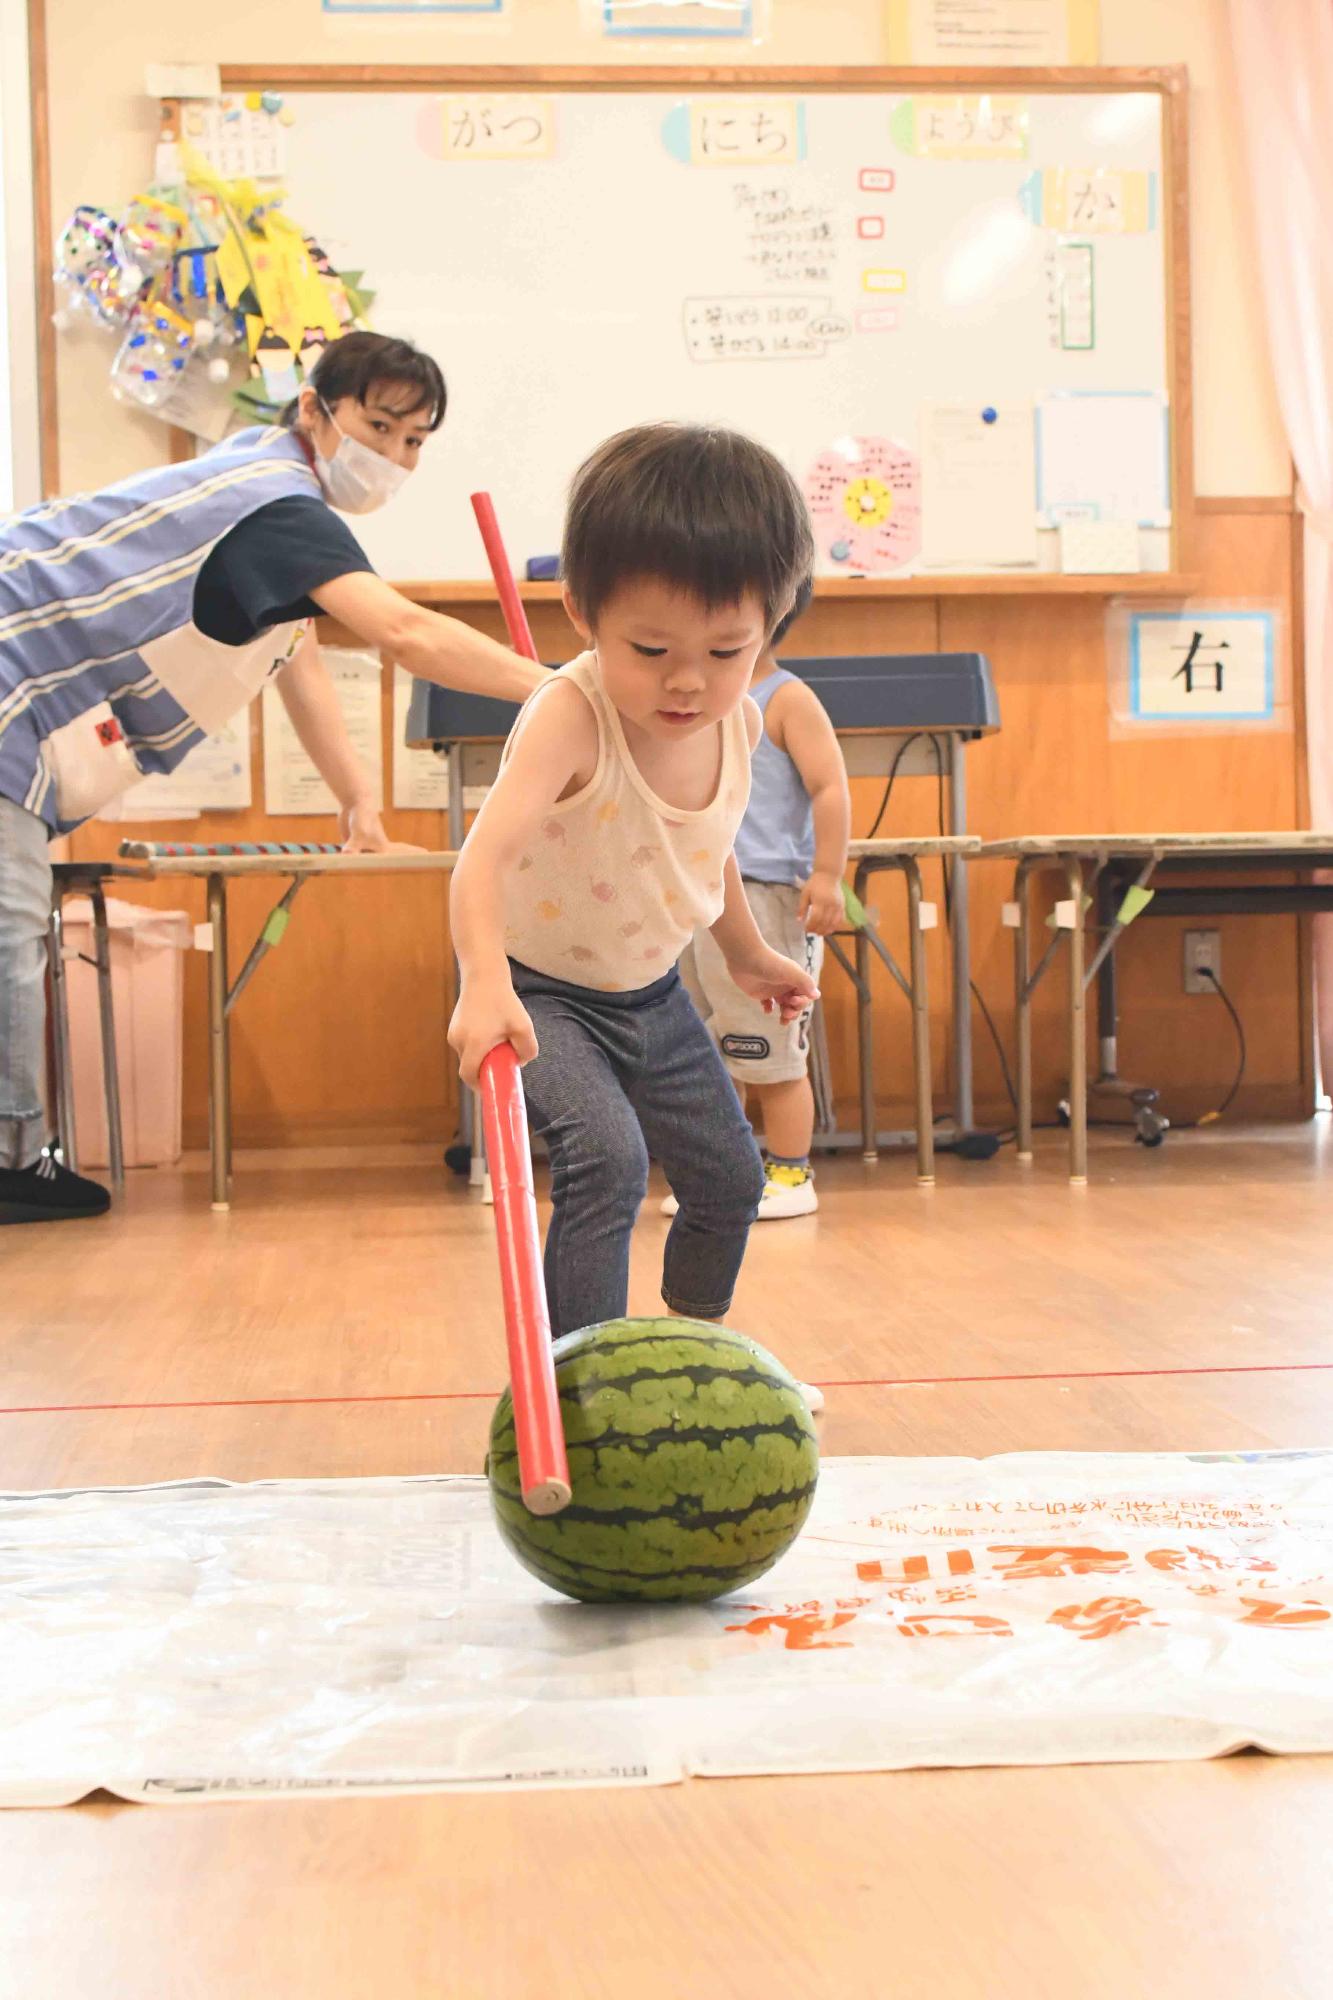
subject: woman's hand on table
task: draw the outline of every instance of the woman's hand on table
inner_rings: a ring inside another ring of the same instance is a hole
[[[343,852],[351,854],[402,853],[422,853],[427,850],[415,845],[393,840],[384,827],[379,809],[369,802],[355,802],[342,808],[339,815],[339,833]]]

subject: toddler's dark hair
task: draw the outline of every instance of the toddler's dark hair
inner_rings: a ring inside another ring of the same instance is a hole
[[[792,626],[804,613],[812,600],[814,588],[813,574],[807,574],[797,589],[795,599],[790,609],[779,621],[772,634],[770,645],[775,646],[783,640]]]
[[[582,464],[570,488],[562,553],[562,574],[581,616],[592,626],[619,586],[641,576],[662,579],[711,609],[735,603],[751,592],[761,599],[769,632],[791,605],[799,584],[813,569],[814,548],[806,507],[793,478],[769,450],[743,435],[714,427],[663,423],[634,427],[607,440]]]

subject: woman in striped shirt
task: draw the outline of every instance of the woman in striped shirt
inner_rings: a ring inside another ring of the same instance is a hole
[[[95,494],[45,504],[0,525],[0,1224],[101,1214],[109,1204],[105,1188],[67,1171],[49,1152],[42,1097],[45,1039],[44,946],[51,893],[48,847],[146,774],[172,770],[197,744],[237,715],[273,675],[303,745],[341,805],[341,837],[354,852],[388,847],[371,780],[350,743],[311,621],[323,612],[424,679],[521,703],[540,681],[543,671],[469,628],[408,601],[379,578],[341,515],[371,512],[398,491],[445,414],[446,390],[438,365],[406,342],[358,331],[329,346],[280,425],[242,431],[198,459],[141,474]]]

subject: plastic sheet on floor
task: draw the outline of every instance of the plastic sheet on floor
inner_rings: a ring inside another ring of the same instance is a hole
[[[758,1585],[704,1607],[586,1607],[558,1598],[513,1563],[492,1528],[485,1482],[468,1477],[179,1484],[0,1496],[0,1803],[59,1805],[102,1788],[129,1800],[180,1802],[291,1795],[669,1783],[693,1776],[883,1770],[927,1766],[1198,1758],[1255,1745],[1271,1752],[1333,1751],[1333,1452],[1238,1456],[1024,1454],[987,1459],[827,1459],[810,1523],[796,1548]]]

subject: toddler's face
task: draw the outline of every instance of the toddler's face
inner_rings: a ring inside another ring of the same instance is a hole
[[[695,597],[684,595],[659,579],[643,578],[623,584],[600,611],[595,636],[567,602],[568,613],[581,633],[595,644],[606,693],[624,719],[658,740],[689,737],[734,712],[743,699],[767,634],[763,605],[757,596],[744,597],[739,603],[710,610]]]

